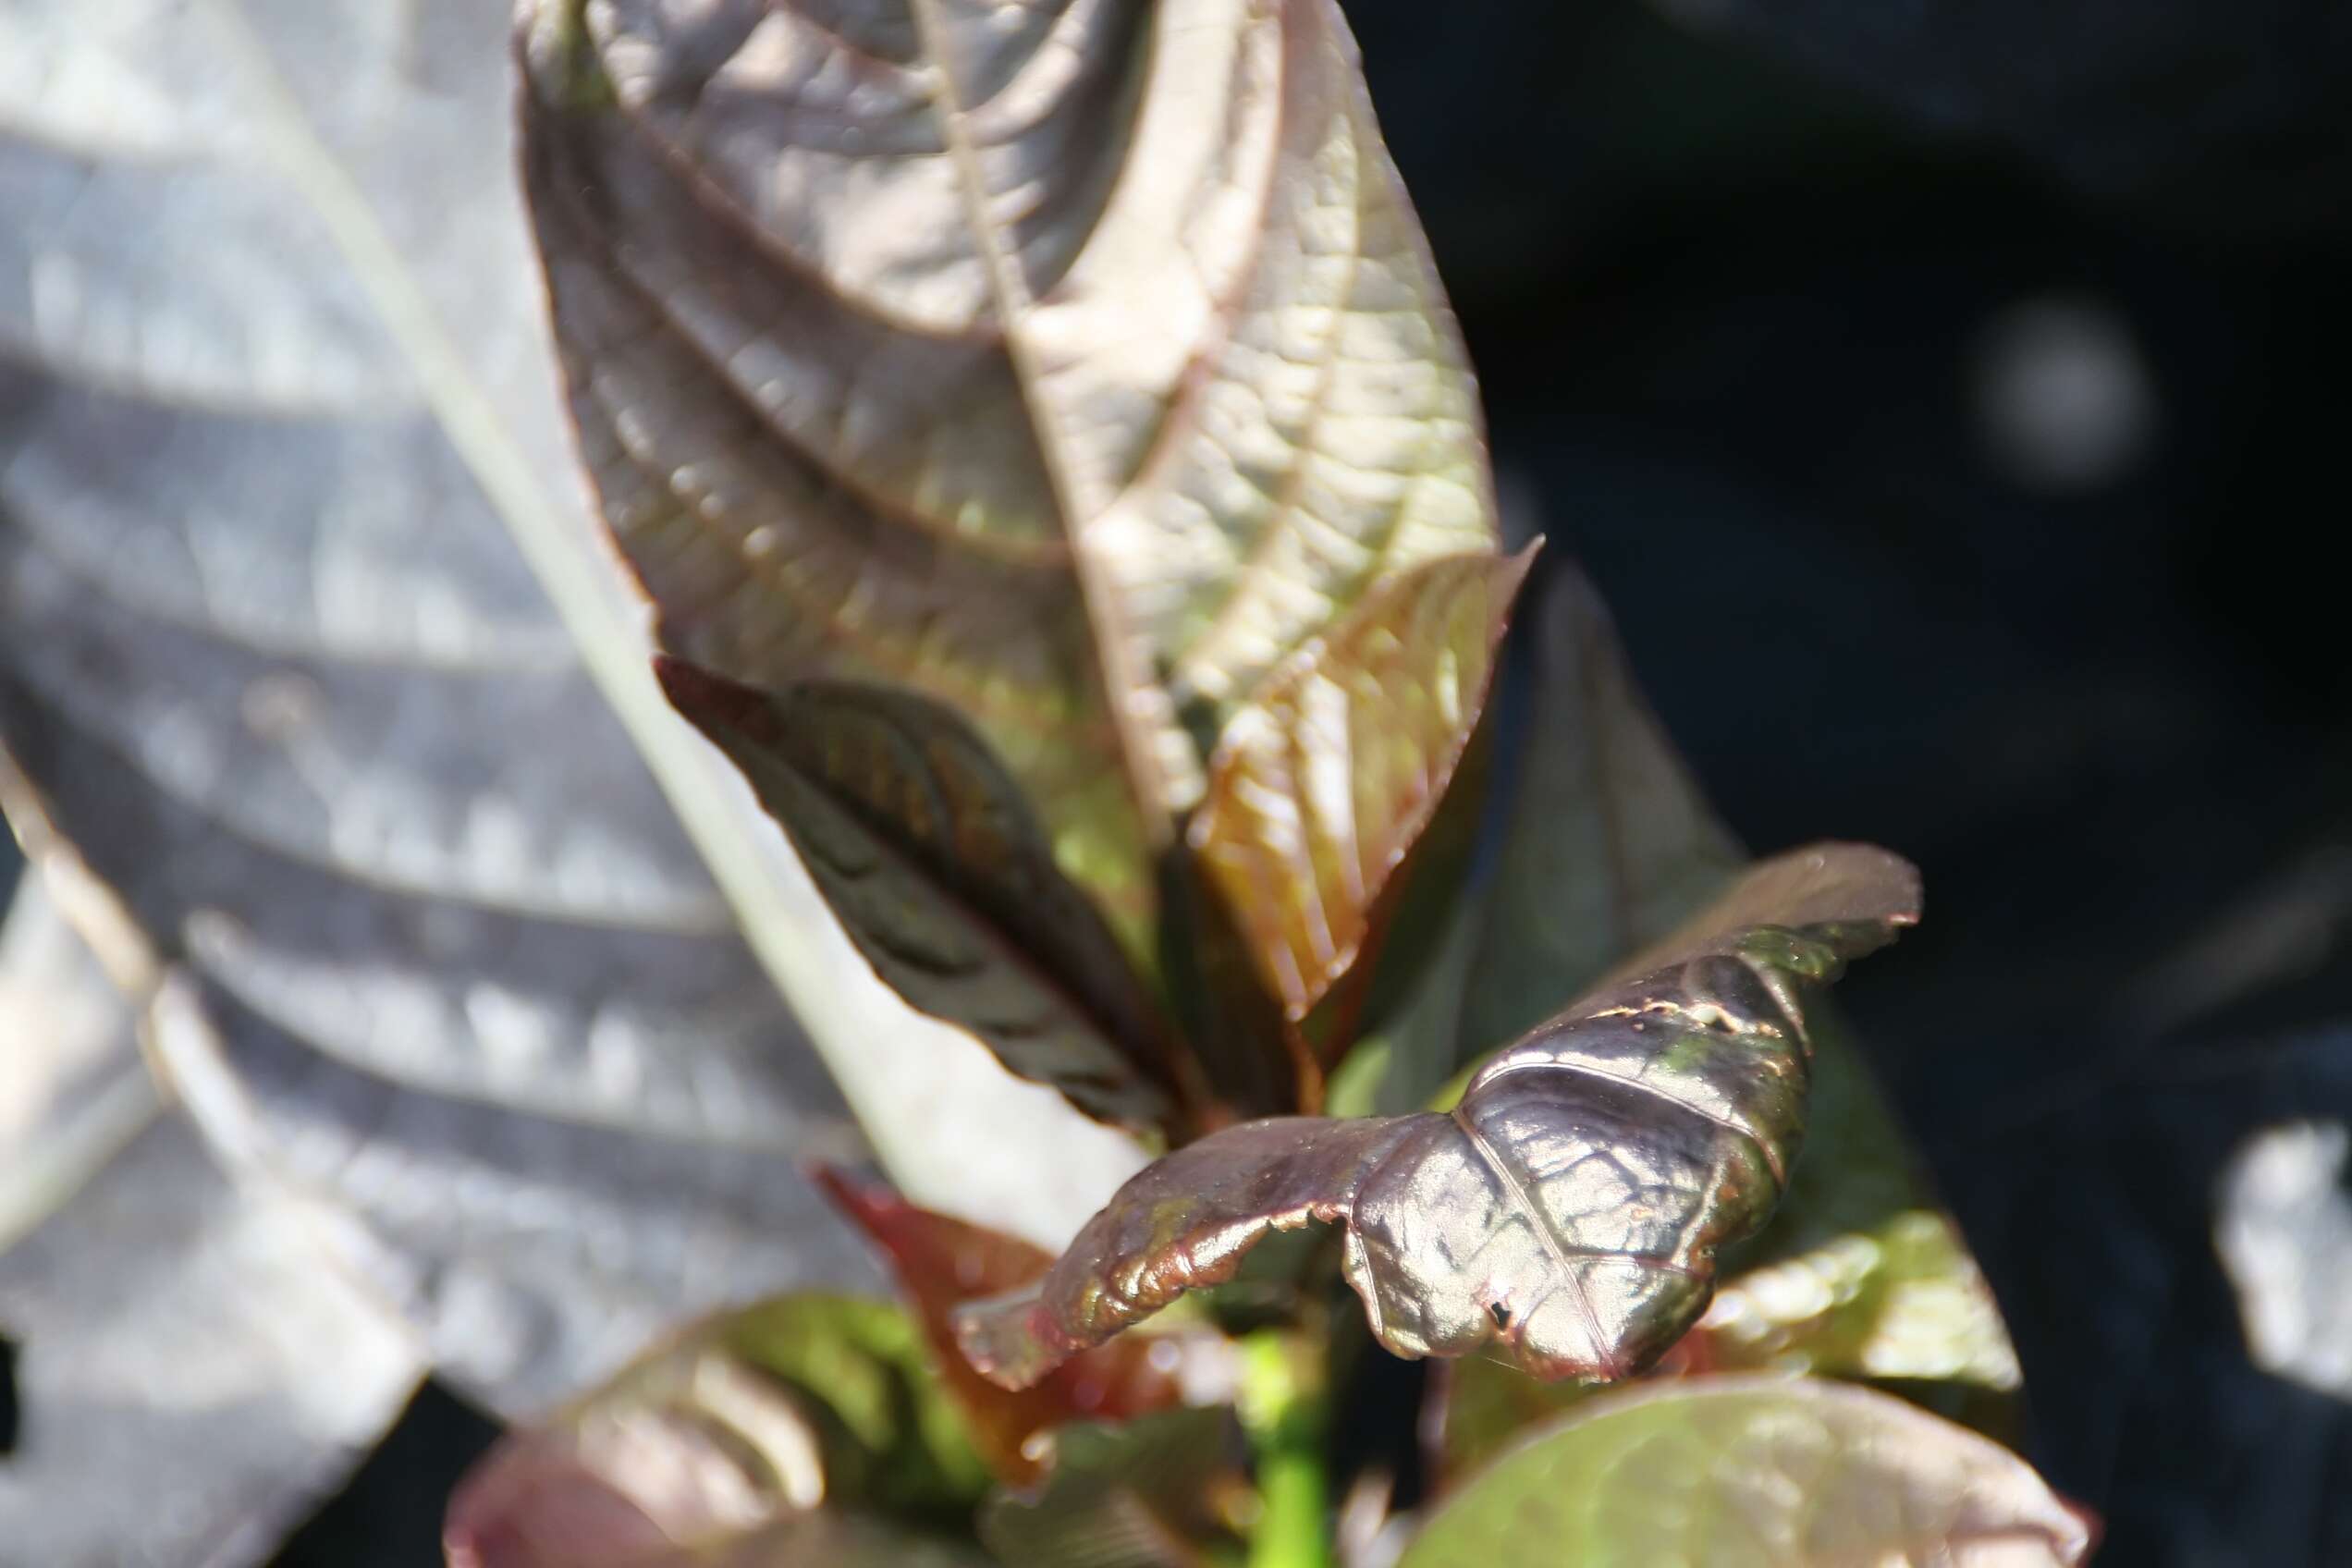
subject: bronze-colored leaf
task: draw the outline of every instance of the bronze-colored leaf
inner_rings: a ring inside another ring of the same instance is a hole
[[[1648,1564],[1702,1561],[1721,1568],[2072,1568],[2089,1558],[2094,1532],[2022,1459],[1981,1437],[1875,1390],[1796,1378],[1725,1376],[1683,1379],[1598,1396],[1502,1457],[1451,1497],[1404,1553],[1399,1568],[1549,1568],[1561,1562]]]
[[[742,770],[763,805],[783,827],[849,935],[883,978],[919,1010],[971,1028],[1011,1072],[1056,1087],[1090,1116],[1140,1130],[1158,1128],[1174,1119],[1172,1056],[1155,1011],[1102,918],[1055,866],[1025,802],[980,740],[956,715],[920,696],[877,688],[812,682],[770,695],[665,656],[656,667],[670,701]]]
[[[1462,556],[1429,562],[1384,584],[1327,637],[1311,643],[1271,677],[1229,725],[1211,761],[1207,793],[1188,831],[1191,846],[1244,929],[1262,975],[1293,1025],[1302,1023],[1366,955],[1376,936],[1384,894],[1435,813],[1479,722],[1513,604],[1532,559],[1532,548],[1515,557]]]
[[[1034,1291],[965,1308],[958,1322],[965,1353],[999,1382],[1022,1387],[1193,1289],[1231,1280],[1244,1254],[1269,1232],[1323,1220],[1346,1227],[1346,1270],[1382,1343],[1397,1354],[1461,1356],[1490,1345],[1537,1377],[1609,1380],[1636,1372],[1688,1329],[1709,1302],[1717,1248],[1759,1229],[1776,1204],[1802,1133],[1809,1060],[1806,1011],[1848,959],[1874,950],[1917,917],[1917,874],[1897,857],[1862,846],[1827,845],[1763,862],[1728,889],[1721,905],[1754,922],[1733,930],[1712,910],[1662,946],[1655,968],[1591,994],[1482,1068],[1453,1111],[1354,1121],[1277,1119],[1231,1128],[1165,1158],[1128,1182]]]
[[[1474,385],[1425,245],[1380,141],[1335,0],[1107,0],[1014,7],[893,0],[858,8],[751,0],[539,0],[523,23],[525,172],[582,447],[615,541],[657,608],[668,650],[767,690],[814,679],[891,684],[962,714],[1035,805],[1054,863],[1096,901],[1147,977],[1157,962],[1157,862],[1205,784],[1204,751],[1267,672],[1390,576],[1431,557],[1494,548],[1493,506]]]
[[[1484,921],[1461,1005],[1461,1047],[1473,1057],[1524,1030],[1550,1008],[1555,986],[1652,966],[1660,957],[1755,918],[1758,909],[1725,901],[1699,926],[1689,922],[1736,876],[1745,852],[1714,815],[1639,692],[1599,595],[1565,557],[1544,561],[1521,623],[1534,653],[1534,709],[1504,843],[1484,900]],[[1999,1385],[2015,1365],[1990,1291],[1949,1226],[1863,1054],[1826,1001],[1807,1018],[1812,1058],[1805,1145],[1771,1223],[1718,1260],[1737,1299],[1746,1272],[1782,1265],[1831,1271],[1857,1294],[1820,1319],[1793,1289],[1758,1317],[1782,1326],[1746,1341],[1695,1334],[1684,1341],[1695,1368],[1775,1364],[1865,1378],[1863,1345],[1917,1398],[1997,1433],[2012,1426]],[[1449,1476],[1573,1397],[1475,1359],[1452,1375],[1442,1443]],[[1842,894],[1786,884],[1756,889],[1772,902]],[[1876,1330],[1877,1312],[1894,1302],[1902,1327],[1892,1338]],[[1929,1245],[1929,1225],[1953,1246]]]
[[[963,1411],[973,1439],[998,1478],[1014,1486],[1031,1485],[1045,1473],[1047,1455],[1037,1439],[1066,1423],[1084,1420],[1123,1421],[1182,1403],[1182,1369],[1188,1348],[1170,1340],[1133,1336],[1076,1356],[1034,1388],[1013,1392],[986,1380],[962,1357],[950,1321],[956,1305],[1024,1285],[1045,1274],[1051,1255],[1019,1239],[917,1207],[887,1187],[827,1169],[815,1173],[821,1189],[883,1250],[938,1361],[941,1382]]]
[[[794,1294],[708,1321],[653,1349],[606,1386],[502,1441],[460,1485],[451,1500],[444,1540],[451,1568],[689,1568],[690,1564],[967,1563],[981,1560],[968,1549],[908,1527],[925,1521],[951,1533],[986,1489],[986,1477],[955,1413],[931,1378],[916,1327],[892,1305],[844,1297]]]

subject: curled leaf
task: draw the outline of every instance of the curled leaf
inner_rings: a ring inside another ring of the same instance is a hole
[[[1023,1286],[1046,1272],[1051,1255],[1014,1237],[916,1207],[885,1186],[825,1169],[815,1178],[838,1207],[884,1251],[938,1361],[941,1383],[962,1409],[974,1441],[998,1478],[1018,1487],[1035,1482],[1047,1469],[1038,1439],[1066,1423],[1084,1420],[1124,1421],[1183,1403],[1180,1374],[1190,1348],[1169,1340],[1133,1336],[1075,1357],[1033,1389],[1008,1391],[980,1376],[957,1348],[950,1317],[958,1304]]]
[[[1717,1247],[1757,1231],[1773,1211],[1801,1136],[1809,1060],[1806,1010],[1847,960],[1877,949],[1917,917],[1917,876],[1900,858],[1862,846],[1827,845],[1763,862],[1733,885],[1716,905],[1647,957],[1638,977],[1604,986],[1483,1067],[1453,1111],[1364,1120],[1275,1119],[1231,1128],[1160,1159],[1125,1185],[1034,1291],[967,1307],[958,1316],[962,1345],[978,1366],[1011,1388],[1029,1385],[1075,1352],[1101,1342],[1189,1290],[1232,1279],[1243,1255],[1270,1232],[1321,1220],[1346,1228],[1346,1271],[1381,1342],[1399,1355],[1462,1356],[1490,1346],[1537,1377],[1611,1380],[1638,1370],[1679,1337],[1708,1305]]]
[[[1302,1022],[1362,959],[1376,934],[1384,895],[1431,819],[1471,741],[1486,703],[1512,606],[1532,558],[1532,551],[1510,557],[1482,555],[1444,557],[1401,575],[1366,598],[1346,623],[1274,674],[1228,727],[1211,761],[1207,793],[1190,827],[1190,844],[1243,925],[1262,976],[1292,1023]]]
[[[581,443],[614,539],[657,609],[668,650],[767,690],[814,679],[891,684],[964,715],[1035,807],[1055,864],[1095,900],[1147,977],[1158,953],[1158,864],[1177,816],[1201,797],[1205,751],[1268,671],[1392,575],[1432,557],[1494,548],[1493,506],[1474,386],[1427,252],[1379,140],[1345,25],[1333,0],[1184,0],[993,7],[899,0],[858,7],[759,0],[539,0],[525,10],[524,171]]]
[[[1646,1564],[1700,1561],[1725,1568],[1837,1568],[1864,1563],[1905,1568],[2071,1568],[2089,1558],[2091,1526],[2020,1459],[1985,1439],[1873,1390],[1807,1379],[1729,1376],[1682,1379],[1595,1398],[1499,1460],[1451,1498],[1405,1552],[1399,1568],[1549,1568],[1559,1562]]]
[[[812,682],[770,695],[671,658],[656,665],[671,703],[736,763],[766,809],[782,825],[845,929],[878,974],[917,1009],[972,1028],[1011,1072],[1056,1087],[1088,1115],[1144,1131],[1171,1119],[1170,1052],[1153,1008],[1103,920],[1055,866],[1028,806],[983,743],[955,714],[920,696],[872,687]]]
[[[710,1562],[757,1564],[971,1561],[880,1518],[953,1522],[979,1498],[986,1481],[957,1417],[930,1378],[915,1327],[891,1305],[843,1297],[795,1294],[710,1321],[650,1352],[605,1387],[501,1442],[456,1491],[444,1532],[452,1568],[667,1568]],[[840,1555],[794,1555],[826,1547]]]

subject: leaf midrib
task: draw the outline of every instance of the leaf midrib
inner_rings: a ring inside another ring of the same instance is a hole
[[[1068,542],[1071,567],[1096,661],[1094,673],[1111,720],[1118,758],[1148,850],[1157,856],[1173,841],[1170,781],[1163,775],[1136,702],[1150,687],[1135,666],[1136,637],[1118,611],[1115,590],[1085,545],[1073,480],[1052,423],[1036,397],[1041,376],[1019,324],[1035,304],[1001,235],[987,219],[986,194],[945,44],[946,28],[936,0],[908,0],[935,79],[930,101],[961,186],[968,224],[988,276],[1009,356]]]

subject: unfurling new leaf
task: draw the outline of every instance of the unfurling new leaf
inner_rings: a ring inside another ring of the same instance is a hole
[[[1384,892],[1429,823],[1472,740],[1488,692],[1513,604],[1532,559],[1532,549],[1516,557],[1463,556],[1430,562],[1383,585],[1329,639],[1312,644],[1270,679],[1228,729],[1211,761],[1207,796],[1191,826],[1190,845],[1248,936],[1256,963],[1290,1023],[1299,1023],[1367,953]]]
[[[1709,1303],[1717,1248],[1758,1230],[1774,1208],[1801,1137],[1808,1070],[1807,1006],[1847,960],[1875,949],[1917,918],[1917,873],[1896,857],[1867,847],[1828,844],[1757,865],[1692,924],[1635,962],[1636,977],[1609,982],[1482,1068],[1452,1112],[1358,1120],[1274,1119],[1229,1129],[1165,1158],[1127,1183],[1034,1290],[964,1309],[958,1323],[966,1354],[999,1382],[1022,1387],[1192,1290],[1232,1279],[1244,1254],[1269,1232],[1319,1221],[1344,1227],[1346,1271],[1381,1342],[1398,1354],[1461,1356],[1490,1346],[1537,1377],[1611,1380],[1640,1369],[1686,1329]]]
[[[667,657],[656,666],[671,703],[737,764],[765,807],[783,827],[845,929],[879,974],[918,1009],[970,1026],[1015,1074],[1054,1085],[1088,1114],[1143,1131],[1173,1119],[1170,1055],[1154,1009],[1097,913],[1055,867],[1027,804],[980,741],[953,713],[919,696],[871,687],[807,683],[773,697]]]

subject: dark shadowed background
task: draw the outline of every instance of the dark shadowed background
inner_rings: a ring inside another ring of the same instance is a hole
[[[1850,983],[1851,1004],[2009,1314],[2033,1400],[2028,1456],[2108,1522],[2105,1562],[2284,1565],[2352,1563],[2352,1306],[2342,1305],[2302,1360],[2338,1377],[2260,1370],[2213,1235],[2229,1173],[2266,1130],[2352,1121],[2352,755],[2341,531],[2352,339],[2352,6],[2285,0],[1919,0],[1899,7],[1856,0],[1487,0],[1462,6],[1348,0],[1389,139],[1424,217],[1483,378],[1506,496],[1599,580],[1655,703],[1733,828],[1758,850],[1829,835],[1884,842],[1922,864],[1931,902],[1925,929]],[[494,1428],[430,1388],[374,1459],[283,1554],[286,1565],[429,1564],[446,1488]],[[2352,1197],[2322,1166],[2304,1243],[2311,1278],[2351,1280]]]

